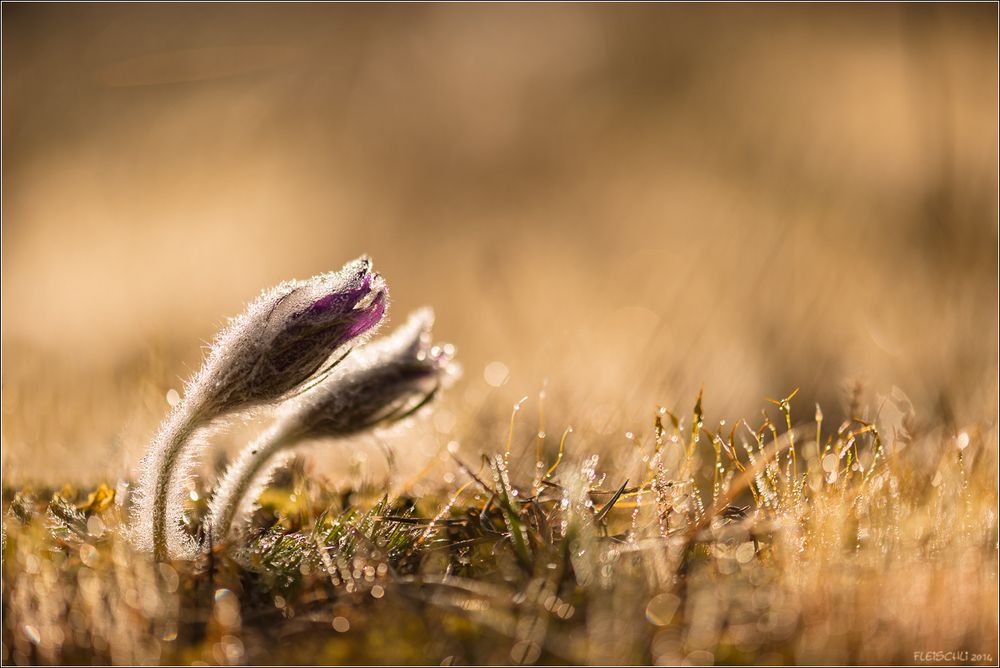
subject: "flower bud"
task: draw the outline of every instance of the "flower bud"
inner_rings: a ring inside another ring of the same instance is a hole
[[[390,335],[362,347],[345,363],[316,387],[284,404],[274,425],[241,453],[217,487],[210,504],[208,526],[213,541],[221,541],[231,536],[232,528],[253,511],[257,499],[275,471],[289,458],[291,448],[309,440],[348,437],[372,428],[392,423],[412,414],[429,402],[440,388],[457,376],[458,367],[452,363],[453,349],[450,345],[432,346],[430,340],[433,312],[425,308],[413,313],[406,323]]]
[[[355,357],[345,364],[332,381],[320,385],[282,412],[283,431],[303,438],[345,437],[408,414],[429,395],[435,392],[441,383],[454,377],[454,368],[450,367],[453,350],[450,345],[431,346],[432,310],[425,308],[412,314],[406,323],[390,335],[360,348]]]
[[[321,370],[323,364],[347,344],[358,344],[358,339],[379,324],[386,310],[387,293],[383,279],[371,270],[371,261],[366,257],[347,264],[340,272],[326,273],[304,281],[288,281],[264,293],[220,335],[202,370],[189,387],[189,393],[200,396],[201,409],[208,417],[279,400]]]
[[[385,283],[372,269],[370,259],[363,257],[346,264],[342,270],[319,275],[307,280],[288,281],[264,293],[218,335],[201,369],[187,385],[184,398],[161,427],[142,460],[137,485],[137,501],[133,511],[133,532],[136,543],[162,559],[190,552],[190,542],[182,530],[184,482],[196,463],[191,446],[196,431],[225,414],[281,400],[310,380],[318,382],[350,349],[379,325],[385,313],[388,299]]]

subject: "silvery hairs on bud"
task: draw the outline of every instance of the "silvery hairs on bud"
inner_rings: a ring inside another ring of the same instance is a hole
[[[449,345],[431,345],[432,310],[425,308],[413,313],[404,324],[390,335],[361,347],[341,367],[310,391],[286,402],[272,427],[242,451],[235,462],[227,470],[210,500],[207,526],[213,543],[225,541],[244,523],[256,506],[258,498],[275,472],[291,458],[293,447],[307,441],[351,436],[372,428],[393,423],[416,412],[433,398],[439,389],[457,376],[459,367],[451,361],[455,350]]]
[[[184,484],[196,464],[195,455],[205,441],[197,433],[219,417],[282,400],[309,381],[317,382],[340,361],[352,345],[357,345],[378,327],[386,312],[388,297],[384,280],[372,270],[371,260],[364,256],[347,264],[338,272],[323,273],[306,280],[287,281],[263,293],[219,333],[200,370],[186,385],[184,397],[162,424],[140,463],[132,519],[132,537],[139,548],[154,552],[157,559],[188,556],[195,552],[191,541],[182,529]]]

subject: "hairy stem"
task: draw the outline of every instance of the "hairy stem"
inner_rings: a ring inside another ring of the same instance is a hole
[[[158,469],[154,497],[153,529],[154,549],[154,555],[157,560],[166,560],[169,554],[167,530],[167,509],[170,496],[170,486],[176,475],[176,467],[183,450],[194,430],[194,420],[187,420],[180,423],[167,442],[162,466]]]
[[[233,464],[227,469],[210,502],[206,523],[213,542],[222,542],[227,539],[238,517],[247,515],[255,504],[256,498],[269,481],[272,474],[283,463],[284,459],[274,457],[277,453],[296,444],[299,440],[297,432],[288,430],[282,423],[273,426],[243,450]]]
[[[178,489],[184,479],[180,471],[187,460],[186,447],[203,421],[200,412],[192,408],[190,402],[184,400],[161,426],[142,462],[136,490],[138,499],[133,511],[132,523],[134,535],[152,552],[158,561],[170,559],[173,543],[182,543],[183,535],[171,536],[172,530],[179,533],[180,529],[171,525],[170,509],[172,500],[183,493]]]

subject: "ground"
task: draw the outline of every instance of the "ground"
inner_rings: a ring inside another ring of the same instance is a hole
[[[700,400],[685,420],[664,409],[651,416],[649,433],[631,433],[632,465],[609,470],[567,442],[556,452],[512,442],[474,457],[443,451],[442,458],[457,464],[460,480],[434,494],[388,496],[374,484],[335,488],[311,475],[301,458],[267,491],[247,533],[232,544],[212,546],[197,560],[158,564],[129,547],[123,526],[125,486],[90,489],[4,489],[4,661],[16,663],[512,663],[993,663],[997,639],[997,452],[995,427],[975,427],[951,434],[904,411],[888,435],[884,421],[825,424],[819,410],[810,422],[795,422],[794,399],[775,402],[762,424],[706,427]],[[192,487],[188,529],[196,536],[208,489],[201,482]]]

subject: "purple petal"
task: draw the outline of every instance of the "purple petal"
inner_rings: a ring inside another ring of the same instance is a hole
[[[359,317],[349,329],[347,334],[347,338],[352,338],[369,330],[381,321],[386,309],[385,292],[380,292],[375,298],[372,304],[362,311]]]

